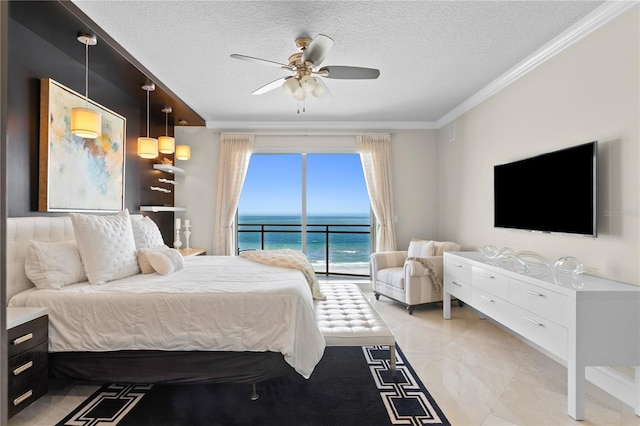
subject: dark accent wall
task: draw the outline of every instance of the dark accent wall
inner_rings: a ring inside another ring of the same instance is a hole
[[[88,30],[98,35],[98,45],[89,48],[89,98],[126,118],[125,201],[124,206],[132,213],[139,213],[139,206],[148,204],[173,205],[173,196],[149,190],[150,185],[158,185],[159,172],[153,169],[153,164],[159,160],[143,160],[137,156],[137,137],[146,134],[146,93],[140,86],[152,80],[127,61],[127,55],[114,51],[115,42],[86,17],[79,19],[79,13],[70,2],[33,2],[11,1],[9,5],[8,80],[7,95],[8,99],[7,142],[8,217],[63,214],[38,212],[40,83],[41,78],[48,77],[80,93],[85,91],[84,46],[75,38],[78,31]],[[186,118],[195,125],[203,125],[204,121],[178,100],[174,99],[154,81],[159,88],[150,94],[150,136],[156,137],[165,133],[165,117],[161,110],[166,104],[182,115],[170,118],[170,127],[175,119]],[[174,214],[170,212],[148,213],[159,226],[167,244],[172,244]]]

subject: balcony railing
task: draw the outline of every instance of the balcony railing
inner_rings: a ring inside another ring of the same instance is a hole
[[[371,229],[369,224],[306,224],[307,244],[306,254],[316,273],[328,275],[363,276],[369,276],[369,257],[371,250]],[[279,249],[288,248],[301,250],[302,240],[302,224],[282,224],[238,223],[238,251],[262,249]]]

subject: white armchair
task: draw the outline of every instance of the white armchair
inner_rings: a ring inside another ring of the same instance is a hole
[[[444,251],[460,251],[461,245],[451,242],[441,242],[422,240],[411,240],[408,251],[394,251],[373,253],[370,258],[373,290],[377,300],[382,295],[406,305],[408,312],[412,314],[416,305],[442,301],[442,267]]]

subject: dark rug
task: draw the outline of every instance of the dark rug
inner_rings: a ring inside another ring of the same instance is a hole
[[[124,384],[105,385],[90,397],[78,408],[58,424],[79,426],[100,425],[136,426],[147,425],[172,425],[330,425],[334,426],[353,425],[451,425],[398,348],[397,355],[397,373],[395,379],[390,373],[388,348],[377,346],[360,347],[327,347],[324,355],[308,381],[296,374],[264,381],[257,385],[258,400],[250,400],[251,384],[130,385]]]

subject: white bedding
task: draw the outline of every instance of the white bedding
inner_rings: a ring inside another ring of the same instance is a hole
[[[49,307],[49,352],[138,350],[225,351],[272,351],[282,353],[286,361],[303,377],[308,378],[323,354],[325,341],[316,324],[311,291],[301,271],[260,264],[238,257],[199,256],[185,259],[186,268],[166,276],[155,274],[140,274],[99,285],[92,285],[87,282],[69,285],[59,289],[30,289],[13,296],[8,306]]]

